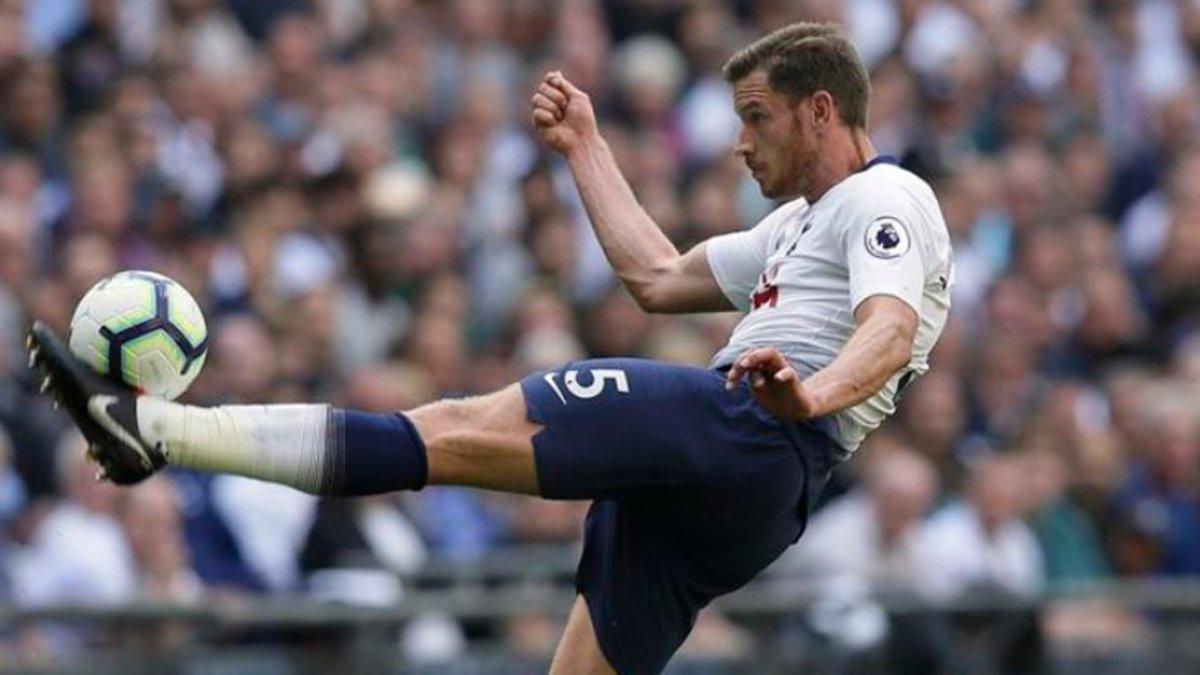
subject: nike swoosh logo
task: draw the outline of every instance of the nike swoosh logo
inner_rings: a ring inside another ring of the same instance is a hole
[[[563,405],[567,405],[565,398],[554,379],[556,374],[557,373],[552,372],[544,375],[544,379],[562,402]]]
[[[153,470],[153,463],[138,440],[108,414],[108,407],[119,400],[115,396],[98,394],[93,396],[88,400],[87,407],[89,412],[92,417],[100,426],[119,440],[138,453],[144,468],[148,470]]]

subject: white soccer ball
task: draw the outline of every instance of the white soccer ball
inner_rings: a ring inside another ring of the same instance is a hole
[[[184,392],[202,368],[207,351],[207,332],[203,314],[191,294],[179,284],[166,276],[147,271],[124,271],[102,280],[92,287],[79,303],[71,320],[69,346],[73,353],[102,374],[144,393],[168,399],[175,399]]]

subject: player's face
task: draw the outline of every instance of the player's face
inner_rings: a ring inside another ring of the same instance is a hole
[[[737,81],[734,86],[734,107],[742,122],[735,151],[745,162],[764,195],[770,198],[793,198],[804,193],[816,156],[814,136],[802,112],[805,102],[796,102],[784,94],[771,89],[766,72],[760,69]]]

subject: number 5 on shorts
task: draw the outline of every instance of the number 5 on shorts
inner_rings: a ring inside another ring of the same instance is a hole
[[[594,369],[589,371],[592,379],[591,383],[587,385],[581,385],[578,381],[579,371],[575,370],[566,371],[563,378],[563,383],[570,394],[577,398],[586,400],[594,398],[602,393],[609,381],[613,383],[618,393],[629,393],[628,379],[626,373],[619,369]],[[551,372],[544,375],[544,379],[565,406],[567,401],[556,381],[557,372]]]

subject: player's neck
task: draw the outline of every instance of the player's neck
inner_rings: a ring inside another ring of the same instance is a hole
[[[822,160],[818,167],[816,179],[812,182],[811,187],[803,196],[810,204],[815,203],[818,199],[835,186],[867,165],[877,154],[865,130],[855,129],[836,136],[830,144],[830,148],[821,154]]]

